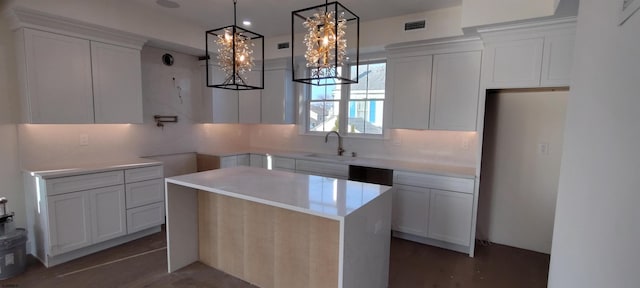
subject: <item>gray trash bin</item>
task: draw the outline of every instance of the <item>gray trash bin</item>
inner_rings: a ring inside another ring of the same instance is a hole
[[[0,280],[7,279],[23,273],[26,267],[26,249],[27,233],[25,229],[18,228],[0,236]]]

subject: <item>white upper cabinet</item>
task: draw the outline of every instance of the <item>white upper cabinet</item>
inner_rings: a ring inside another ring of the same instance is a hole
[[[535,87],[539,86],[544,42],[544,38],[535,38],[531,39],[524,39],[493,43],[488,43],[485,48],[486,62],[483,71],[484,81],[487,88],[506,88]]]
[[[216,88],[211,88],[205,86],[203,90],[203,94],[202,117],[201,122],[206,123],[238,123],[239,117],[239,102],[238,91]],[[210,64],[208,68],[211,77],[216,80],[213,82],[222,82],[217,79],[223,79],[227,75],[217,66]],[[206,65],[202,65],[202,75],[203,83],[207,83],[206,79],[207,75],[205,69]]]
[[[295,110],[293,91],[293,86],[291,70],[284,65],[271,65],[267,62],[266,66],[273,66],[265,68],[264,75],[264,90],[262,90],[261,109],[261,123],[268,124],[293,124],[295,120],[294,114]]]
[[[430,105],[430,100],[432,64],[432,55],[426,56],[390,58],[388,62],[388,87],[390,96],[392,100],[392,115],[391,128],[418,129],[428,129]]]
[[[127,44],[115,45],[94,41],[94,37],[87,36],[86,38],[65,36],[63,31],[43,31],[26,28],[20,28],[15,31],[16,37],[22,113],[23,122],[37,124],[76,124],[99,123],[142,123],[142,102],[140,46]]]
[[[541,86],[551,87],[558,86],[568,86],[570,83],[570,79],[572,68],[574,44],[575,44],[575,30],[571,29],[561,31],[549,35],[545,38],[545,42],[542,66],[541,82]]]
[[[95,120],[96,123],[143,123],[142,112],[141,59],[139,50],[98,42],[91,42],[91,57],[93,77],[93,89]]]
[[[480,75],[482,51],[482,44],[478,38],[458,38],[445,42],[429,42],[406,45],[394,45],[387,48],[390,53],[388,63],[387,88],[391,101],[391,128],[406,129],[420,129],[466,131],[475,131],[480,81]]]
[[[244,91],[239,91],[238,116],[238,122],[242,124],[257,124],[261,123],[261,108],[262,90],[246,90]],[[247,81],[249,85],[260,86],[262,79],[258,71],[252,70],[254,71],[249,72],[247,77]]]
[[[475,131],[476,127],[476,123],[480,80],[481,51],[465,52],[435,55],[433,61],[433,68],[429,125],[429,129],[436,130]]]
[[[488,89],[549,87],[566,86],[570,84],[571,69],[573,60],[573,53],[575,38],[575,19],[562,19],[538,23],[481,29],[479,31],[485,43],[485,58],[482,65],[482,85]]]
[[[23,121],[27,123],[40,124],[59,124],[94,123],[92,89],[90,41],[46,32],[28,29],[24,29],[17,32],[18,53],[22,91]]]

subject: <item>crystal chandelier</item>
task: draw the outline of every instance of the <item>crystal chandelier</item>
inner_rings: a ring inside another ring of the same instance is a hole
[[[316,85],[329,85],[357,83],[357,68],[359,60],[359,17],[337,2],[325,3],[325,4],[292,12],[292,55],[294,71],[293,81]],[[304,29],[304,44],[306,48],[304,54],[306,73],[295,73],[295,52],[295,28],[301,26],[296,24],[296,20],[302,21],[301,25]],[[347,28],[352,28],[350,32],[356,34],[349,42],[355,52],[354,63],[346,63],[354,59],[349,56],[347,48]],[[341,67],[347,64],[355,64],[355,75],[343,75]]]
[[[234,90],[242,90],[263,89],[264,61],[261,59],[264,54],[264,36],[236,26],[236,7],[237,1],[234,0],[234,24],[226,27],[210,30],[206,32],[206,40],[207,86],[210,87]],[[210,62],[211,54],[217,54],[217,67],[211,67]],[[258,50],[258,56],[255,51],[256,44],[260,44],[261,50]],[[255,67],[259,59],[261,70],[256,70]],[[217,47],[215,53],[211,53],[210,46]],[[221,71],[224,76],[216,74],[212,69]]]

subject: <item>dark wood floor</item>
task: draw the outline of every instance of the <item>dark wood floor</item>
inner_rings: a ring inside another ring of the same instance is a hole
[[[199,263],[193,264],[172,274],[167,274],[166,243],[163,232],[153,235],[104,251],[47,269],[34,259],[30,259],[27,271],[22,275],[0,282],[0,287],[127,287],[202,287],[237,288],[256,287]],[[399,239],[393,238],[391,248],[390,279],[389,288],[406,288],[421,287],[438,288],[453,287],[529,288],[546,287],[548,273],[549,255],[524,250],[501,245],[476,245],[476,258],[470,258],[463,254]]]

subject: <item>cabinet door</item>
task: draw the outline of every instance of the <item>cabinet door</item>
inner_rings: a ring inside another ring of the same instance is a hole
[[[430,191],[426,188],[400,185],[394,185],[393,197],[392,220],[392,229],[398,231],[424,237],[427,237],[427,233],[429,212]]]
[[[126,226],[125,185],[119,185],[85,191],[89,196],[92,217],[91,218],[92,244],[97,243],[125,235],[127,231]]]
[[[473,194],[453,192],[441,190],[431,189],[428,228],[428,237],[464,246],[470,246],[470,240],[472,221],[473,199]]]
[[[250,158],[249,154],[242,154],[240,155],[236,155],[236,161],[238,166],[250,166]]]
[[[84,191],[77,192],[47,197],[50,240],[50,249],[49,253],[52,255],[57,255],[84,247],[91,244],[91,220],[89,198],[88,194]]]
[[[521,88],[538,87],[540,84],[540,78],[544,38],[534,38],[532,39],[511,40],[502,42],[488,43],[485,48],[485,60],[483,66],[483,73],[485,88]]]
[[[265,167],[266,157],[263,155],[255,154],[251,154],[250,157],[250,166],[253,167],[258,167],[263,168]]]
[[[204,123],[238,123],[238,112],[239,110],[238,91],[207,87],[205,86],[203,90],[203,100],[201,121]],[[214,79],[224,79],[227,75],[215,65],[209,65],[209,71]],[[206,83],[206,72],[204,66],[202,66],[202,75],[203,83]]]
[[[26,78],[24,90],[26,121],[35,124],[81,124],[94,122],[91,67],[90,41],[46,32],[24,29],[24,39]]]
[[[240,91],[238,96],[239,98],[239,123],[248,124],[259,124],[261,121],[261,90],[249,90],[247,91]]]
[[[430,113],[429,129],[436,130],[476,131],[476,123],[479,91],[481,62],[481,51],[473,51],[471,52],[455,53],[435,55],[433,61],[433,68]]]
[[[541,86],[548,87],[569,86],[573,59],[573,52],[575,41],[575,30],[570,30],[563,33],[558,33],[545,37],[544,50],[544,55],[542,65]]]
[[[233,155],[235,156],[229,156],[221,157],[220,160],[220,168],[229,168],[238,166],[237,160],[237,156]]]
[[[95,123],[143,123],[142,98],[141,59],[139,50],[108,44],[97,42],[91,42],[91,56],[93,79],[93,88],[95,119]]]
[[[390,93],[392,104],[392,128],[421,129],[428,129],[430,104],[432,61],[432,56],[421,56],[419,57],[407,57],[390,59],[388,63],[388,80]]]
[[[294,111],[291,72],[286,69],[279,69],[275,70],[265,70],[264,73],[265,84],[262,92],[261,107],[261,123],[270,124],[294,124],[294,119],[293,115]]]

